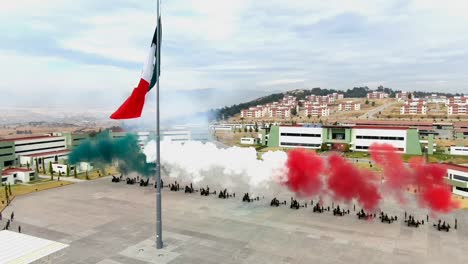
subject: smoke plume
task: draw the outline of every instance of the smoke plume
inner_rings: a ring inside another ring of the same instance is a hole
[[[255,192],[261,192],[266,194],[280,188],[279,183],[284,175],[285,165],[287,158],[286,153],[281,151],[268,152],[263,155],[261,160],[258,159],[256,150],[253,148],[232,147],[223,149],[218,147],[212,143],[204,143],[196,141],[190,141],[183,144],[177,142],[161,141],[161,166],[164,172],[171,178],[180,181],[219,186],[223,188]],[[145,146],[144,153],[146,154],[148,163],[156,160],[155,153],[156,141],[151,141]]]
[[[69,161],[72,165],[78,162],[92,162],[98,166],[102,166],[117,161],[121,170],[121,171],[132,172],[136,172],[144,176],[149,176],[154,174],[155,164],[147,163],[146,160],[146,156],[141,151],[136,136],[128,134],[122,138],[112,139],[108,133],[103,132],[92,138],[88,139],[72,150],[69,156]]]

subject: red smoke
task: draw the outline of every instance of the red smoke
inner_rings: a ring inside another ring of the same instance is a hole
[[[315,152],[307,151],[303,149],[296,149],[288,152],[287,168],[289,169],[287,177],[288,181],[286,183],[289,189],[296,193],[299,197],[309,197],[317,194],[322,188],[322,183],[321,174],[324,169],[324,162],[322,158],[318,156]]]
[[[437,164],[429,164],[425,163],[424,159],[418,157],[416,158],[412,158],[409,162],[412,169],[415,183],[420,193],[418,200],[421,206],[425,206],[436,212],[442,212],[447,213],[459,206],[458,202],[453,200],[450,188],[445,182],[445,177],[447,173],[447,169],[441,165]]]
[[[328,188],[334,193],[335,198],[339,200],[350,201],[353,199],[357,199],[360,204],[367,210],[372,210],[376,209],[381,198],[375,181],[376,177],[371,171],[366,170],[362,170],[354,166],[345,159],[336,154],[332,154],[328,159],[330,167],[329,175],[327,179]]]
[[[405,186],[411,184],[410,170],[406,167],[403,161],[401,154],[397,153],[395,148],[391,145],[387,144],[372,144],[369,149],[371,155],[371,159],[378,165],[382,168],[385,180],[385,186],[389,188],[390,190],[395,191],[398,196],[404,191]]]
[[[348,161],[337,154],[333,154],[327,159],[328,164],[326,168],[326,160],[313,152],[302,149],[296,149],[288,152],[287,164],[288,172],[286,186],[300,197],[308,197],[318,195],[326,195],[327,192],[323,190],[323,180],[327,183],[328,189],[335,199],[348,202],[355,199],[367,210],[374,210],[378,207],[381,197],[377,175],[369,170],[359,169]],[[385,181],[384,186],[401,202],[406,189],[417,187],[419,189],[417,199],[420,206],[426,207],[435,212],[442,212],[446,213],[458,207],[458,203],[452,199],[450,188],[445,182],[446,170],[443,166],[436,164],[426,164],[422,158],[411,159],[408,166],[403,162],[402,155],[398,153],[394,147],[388,144],[374,144],[370,147],[371,159],[379,166],[383,168],[383,174]]]

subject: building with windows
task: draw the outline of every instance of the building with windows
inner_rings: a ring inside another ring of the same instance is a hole
[[[15,157],[15,152],[14,143],[10,141],[0,141],[0,169],[15,165],[16,155]]]
[[[183,142],[190,141],[191,139],[191,134],[190,130],[186,129],[170,129],[166,130],[162,130],[161,133],[161,140],[167,140],[177,142]]]
[[[466,166],[451,164],[444,164],[444,165],[447,169],[447,174],[446,178],[447,182],[451,185],[452,191],[455,194],[460,195],[464,197],[468,197],[468,167]]]
[[[450,155],[459,155],[468,156],[468,146],[450,146]]]
[[[367,93],[367,98],[370,99],[381,99],[388,98],[388,94],[383,92],[373,91],[374,92]]]
[[[338,106],[338,110],[341,111],[359,111],[361,108],[361,104],[357,102],[349,101],[345,101],[347,102],[341,103]]]
[[[15,159],[19,159],[20,156],[29,156],[27,155],[46,153],[58,151],[62,151],[67,150],[67,144],[65,136],[58,136],[44,135],[46,136],[41,136],[21,137],[5,139],[0,139],[0,143],[3,142],[12,142],[14,145],[14,149]]]
[[[321,106],[311,105],[307,107],[306,106],[304,113],[307,118],[310,114],[311,117],[316,117],[329,116],[330,114],[330,109],[326,106]]]
[[[395,98],[399,100],[397,101],[404,101],[408,99],[409,97],[409,93],[407,92],[400,92],[395,94]]]
[[[272,126],[264,131],[262,131],[263,138],[262,143],[269,147],[301,147],[315,149],[323,147],[327,149],[345,151],[345,150],[360,151],[367,151],[372,144],[377,143],[386,143],[393,146],[401,153],[416,155],[421,155],[423,148],[419,141],[418,129],[404,126],[400,127],[369,126],[343,125],[328,126],[314,125],[304,125],[302,126]]]
[[[6,168],[8,169],[0,170],[1,174],[1,183],[4,184],[11,184],[11,185],[15,184],[19,182],[22,183],[26,183],[30,181],[35,179],[36,175],[35,171],[31,169],[23,168]]]
[[[450,115],[467,115],[468,112],[467,111],[468,105],[466,104],[449,104],[447,107],[447,114]]]
[[[424,101],[407,101],[400,109],[400,114],[403,115],[426,115],[427,113],[427,109],[426,102]]]

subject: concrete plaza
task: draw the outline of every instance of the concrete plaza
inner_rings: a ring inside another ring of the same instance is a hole
[[[458,219],[459,229],[448,232],[439,232],[432,225],[435,219],[418,228],[406,227],[402,221],[405,210],[416,214],[416,218],[425,220],[427,211],[415,209],[414,204],[410,203],[403,208],[387,200],[382,209],[392,215],[398,215],[399,221],[392,224],[383,224],[376,220],[358,220],[351,206],[351,215],[336,217],[329,212],[321,214],[313,213],[311,207],[292,211],[289,206],[269,207],[271,196],[254,203],[241,203],[241,192],[234,199],[222,200],[214,196],[202,197],[197,193],[189,195],[182,192],[170,192],[167,188],[163,192],[163,239],[166,246],[161,250],[154,250],[155,222],[155,188],[111,182],[109,177],[97,180],[84,182],[18,197],[13,202],[3,213],[4,218],[0,223],[2,227],[13,209],[16,217],[11,230],[16,230],[20,224],[24,233],[71,245],[51,259],[51,263],[143,264],[148,263],[339,263],[464,263],[468,249],[468,211],[458,211],[444,218],[453,226],[454,217]],[[286,192],[280,200],[290,199]]]

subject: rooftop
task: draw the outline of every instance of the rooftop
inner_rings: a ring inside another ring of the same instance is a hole
[[[446,163],[441,163],[448,169],[450,169],[459,171],[466,172],[468,173],[468,166],[465,166],[456,164]]]
[[[2,175],[9,175],[16,172],[32,172],[35,170],[24,168],[8,168],[3,170]]]

